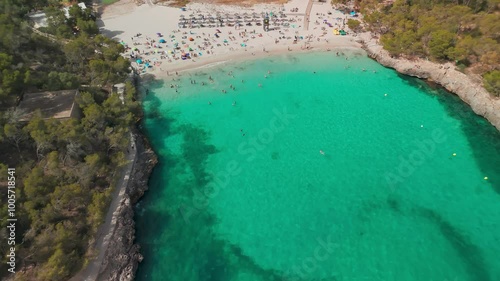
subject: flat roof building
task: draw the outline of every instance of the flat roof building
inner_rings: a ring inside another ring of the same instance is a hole
[[[29,120],[37,109],[41,110],[43,117],[46,118],[65,119],[72,118],[80,118],[81,116],[80,108],[76,102],[76,98],[79,94],[79,90],[63,90],[59,91],[50,91],[34,93],[25,93],[17,108],[23,114],[19,121],[29,121]]]

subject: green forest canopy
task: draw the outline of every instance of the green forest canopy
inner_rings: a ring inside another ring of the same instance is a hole
[[[402,56],[428,58],[435,61],[453,61],[468,73],[473,74],[479,74],[483,76],[485,88],[494,95],[500,96],[499,80],[500,76],[500,0],[470,0],[466,1],[426,0],[397,0],[390,4],[386,4],[390,1],[359,0],[355,3],[362,11],[367,30],[380,34],[380,41],[385,49],[393,55]],[[347,3],[351,1],[337,0],[332,1],[336,3]]]
[[[124,50],[122,45],[99,34],[93,17],[88,9],[84,11],[77,7],[70,8],[70,18],[61,17],[59,1],[4,0],[0,2],[0,151],[2,157],[0,164],[0,240],[6,241],[7,189],[7,167],[16,167],[17,220],[16,231],[16,271],[15,280],[66,280],[83,266],[87,260],[95,254],[90,251],[88,245],[94,238],[97,228],[102,222],[110,199],[110,195],[119,168],[125,164],[125,155],[129,142],[130,127],[135,123],[140,113],[140,106],[135,100],[136,93],[133,85],[127,81],[123,104],[118,94],[109,94],[112,84],[125,81],[130,69],[130,63],[120,55]],[[21,114],[13,109],[24,92],[54,91],[79,88],[81,85],[90,85],[81,89],[77,102],[84,116],[80,119],[59,120],[48,118],[37,111],[29,122],[19,122]],[[33,32],[26,19],[27,12],[33,9],[45,9],[50,18],[49,25],[44,31],[56,37],[41,36]],[[8,245],[3,242],[0,246],[1,253],[0,274],[7,273],[6,254]]]

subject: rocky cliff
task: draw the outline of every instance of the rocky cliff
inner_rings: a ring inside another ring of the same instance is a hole
[[[97,280],[118,281],[134,280],[136,269],[143,258],[140,252],[140,246],[134,243],[135,237],[134,206],[148,188],[148,179],[153,169],[157,162],[156,156],[149,146],[145,137],[135,133],[138,157],[127,188],[126,193],[117,210],[118,214],[117,218],[116,226],[101,266]]]
[[[412,61],[400,58],[394,58],[378,44],[378,40],[373,37],[371,33],[364,33],[359,36],[359,41],[370,56],[386,67],[390,67],[403,74],[430,80],[442,86],[459,97],[470,106],[475,113],[484,117],[500,131],[500,98],[496,98],[491,95],[483,88],[481,84],[473,80],[472,78],[461,72],[456,70],[452,63],[440,64],[421,59]]]

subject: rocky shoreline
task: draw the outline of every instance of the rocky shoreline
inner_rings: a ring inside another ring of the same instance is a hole
[[[411,76],[429,80],[440,85],[449,91],[454,93],[470,106],[475,113],[484,117],[500,131],[500,98],[496,98],[486,91],[482,85],[474,81],[468,76],[461,72],[456,70],[452,63],[440,64],[421,59],[411,61],[403,58],[394,58],[378,44],[378,40],[370,33],[363,33],[359,35],[359,42],[371,58],[383,65],[394,69],[400,73]]]
[[[98,280],[119,281],[134,280],[138,264],[142,261],[143,257],[140,252],[140,246],[135,243],[135,233],[134,206],[143,195],[148,188],[148,181],[151,173],[157,162],[157,158],[154,152],[151,148],[145,136],[138,132],[134,132],[137,150],[137,159],[128,185],[123,199],[117,209],[117,224],[106,252],[97,279]]]
[[[139,132],[134,132],[138,155],[136,165],[131,176],[131,183],[127,188],[126,193],[117,210],[119,219],[105,255],[97,280],[123,281],[134,280],[136,271],[143,258],[140,252],[140,246],[135,243],[135,233],[134,206],[147,190],[149,177],[158,160],[146,138]],[[394,69],[400,73],[411,76],[429,80],[435,82],[458,96],[471,107],[475,113],[484,117],[500,131],[500,98],[493,97],[479,84],[463,73],[456,70],[451,62],[443,65],[420,59],[412,61],[401,58],[394,58],[378,44],[378,40],[369,33],[361,33],[358,41],[369,56],[376,60],[383,65]]]

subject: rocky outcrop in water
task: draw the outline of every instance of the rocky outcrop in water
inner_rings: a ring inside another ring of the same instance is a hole
[[[149,146],[146,139],[142,136],[136,133],[137,158],[126,193],[117,210],[117,224],[106,252],[97,280],[118,281],[123,281],[134,280],[136,271],[139,263],[144,259],[140,253],[140,246],[134,243],[135,237],[134,206],[148,188],[148,179],[153,169],[157,162],[157,158],[155,154]]]
[[[476,82],[470,77],[459,71],[456,70],[452,63],[443,64],[439,64],[420,59],[411,61],[403,58],[394,58],[378,44],[378,40],[373,37],[371,33],[364,33],[359,36],[360,38],[359,42],[367,52],[369,56],[373,58],[383,65],[394,69],[403,74],[433,81],[458,96],[465,102],[470,105],[472,109],[475,113],[484,117],[500,131],[500,98],[493,97],[484,89],[480,83]]]

